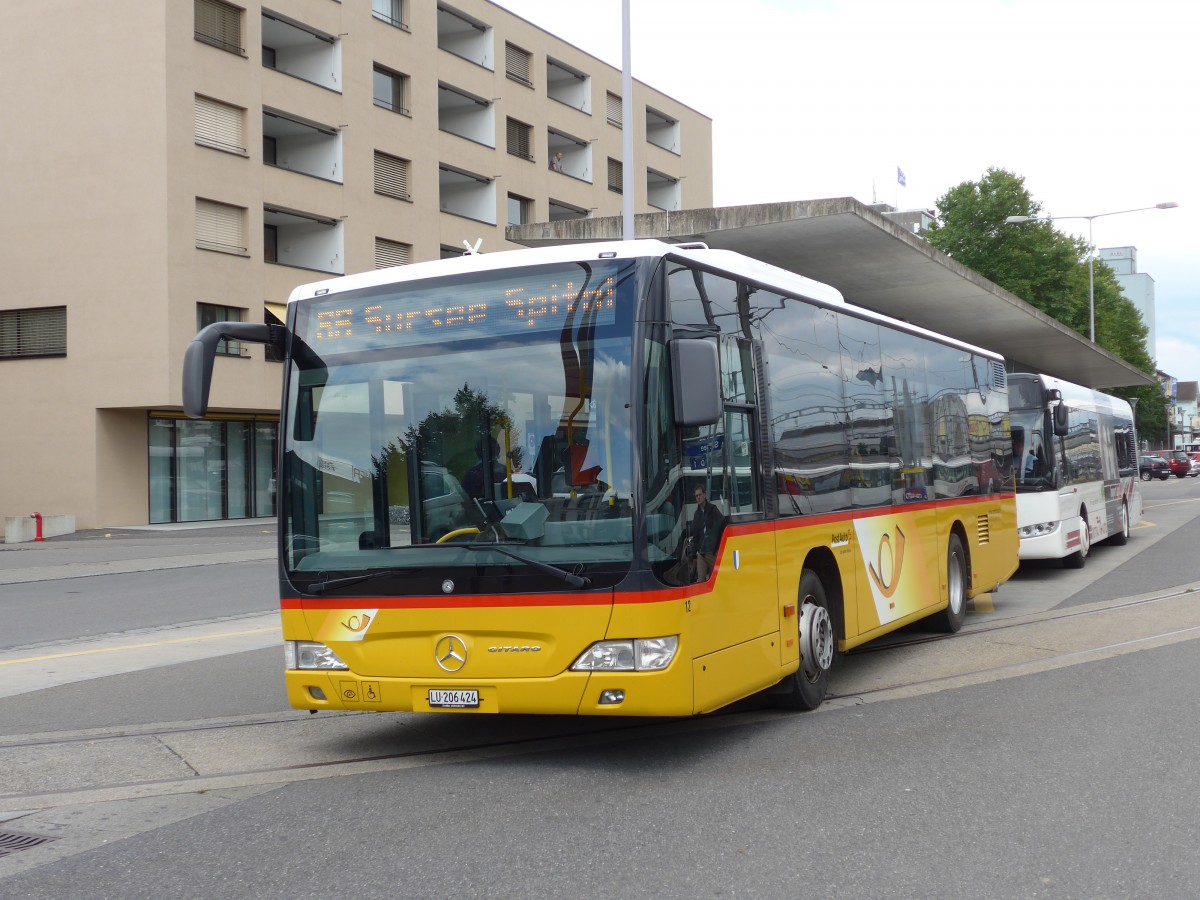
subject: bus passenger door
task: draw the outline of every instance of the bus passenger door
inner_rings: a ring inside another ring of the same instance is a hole
[[[703,487],[708,501],[719,511],[722,521],[720,538],[712,546],[714,571],[702,582],[704,588],[692,600],[697,655],[737,645],[777,631],[774,535],[765,525],[762,494],[757,394],[751,342],[726,336],[720,343],[721,375],[725,409],[723,420],[685,441],[684,469],[689,522],[698,527],[696,488]]]

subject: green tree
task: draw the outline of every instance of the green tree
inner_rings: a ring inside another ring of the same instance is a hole
[[[1048,220],[1009,226],[1004,220],[1013,215],[1039,217],[1044,210],[1026,188],[1024,178],[1006,170],[991,167],[979,182],[964,182],[950,189],[937,203],[938,218],[925,237],[936,248],[1084,336],[1090,332],[1088,242],[1061,233]],[[1156,365],[1144,346],[1148,331],[1136,307],[1122,294],[1111,269],[1100,260],[1093,261],[1096,344],[1153,378]],[[1137,422],[1142,437],[1153,442],[1166,439],[1166,412],[1160,391],[1153,387],[1112,390],[1115,395],[1138,399]]]

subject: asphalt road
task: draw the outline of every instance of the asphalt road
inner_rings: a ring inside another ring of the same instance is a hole
[[[886,649],[847,660],[836,700],[814,714],[784,715],[745,703],[723,715],[680,722],[631,722],[603,730],[590,721],[518,717],[367,715],[306,717],[285,708],[276,646],[120,672],[0,698],[0,832],[54,837],[46,844],[0,857],[0,898],[125,897],[631,897],[1200,897],[1195,797],[1200,796],[1200,646],[1194,594],[1158,600],[1179,585],[1200,586],[1200,556],[1194,550],[1200,479],[1145,484],[1146,517],[1125,548],[1099,547],[1083,571],[1031,565],[969,617],[964,639]],[[219,564],[118,576],[144,580],[139,597],[160,597],[180,623],[198,620],[181,572],[212,579],[245,563]],[[124,618],[159,643],[171,632],[150,624],[139,600]],[[67,603],[56,611],[62,638],[80,636]],[[131,741],[114,735],[140,727],[152,731]],[[0,606],[18,588],[0,586]],[[29,749],[47,731],[55,742]],[[241,620],[227,608],[222,628]]]

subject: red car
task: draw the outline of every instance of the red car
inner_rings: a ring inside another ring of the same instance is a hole
[[[1191,458],[1188,453],[1182,450],[1171,450],[1169,451],[1163,451],[1159,454],[1166,460],[1171,474],[1180,478],[1187,477],[1192,474]]]

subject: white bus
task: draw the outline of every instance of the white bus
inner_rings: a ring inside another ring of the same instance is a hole
[[[1094,543],[1105,540],[1118,545],[1126,544],[1132,526],[1140,520],[1142,505],[1137,468],[1137,443],[1132,408],[1125,400],[1049,376],[1029,373],[1009,374],[1011,430],[1016,475],[1017,509],[1021,559],[1062,559],[1066,568],[1082,568]]]

